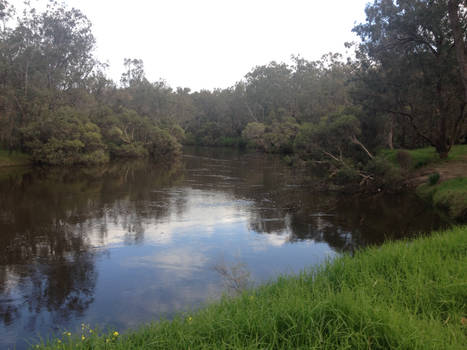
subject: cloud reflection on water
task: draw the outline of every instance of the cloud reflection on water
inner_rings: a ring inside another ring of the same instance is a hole
[[[231,261],[238,256],[248,265],[256,281],[264,281],[280,273],[299,271],[305,266],[319,263],[343,250],[350,251],[364,245],[381,243],[385,238],[438,227],[441,223],[440,219],[417,201],[409,198],[352,199],[345,201],[321,194],[311,194],[300,176],[276,159],[261,155],[237,155],[215,150],[219,155],[194,153],[168,168],[142,162],[108,165],[101,168],[83,169],[39,169],[0,181],[0,343],[0,347],[11,344],[11,333],[19,339],[37,332],[47,332],[52,328],[78,328],[81,322],[125,328],[199,305],[209,299],[218,297],[222,289],[222,281],[212,268],[220,255]]]

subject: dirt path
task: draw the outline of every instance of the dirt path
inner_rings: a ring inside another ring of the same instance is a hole
[[[440,173],[440,181],[444,181],[450,179],[458,177],[467,177],[467,155],[458,160],[446,162],[441,162],[436,164],[432,164],[417,170],[415,172],[411,178],[407,183],[412,186],[417,186],[428,181],[428,176],[436,172]]]

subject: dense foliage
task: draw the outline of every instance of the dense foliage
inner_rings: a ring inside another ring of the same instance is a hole
[[[141,62],[136,60],[125,62],[128,69],[124,87],[118,88],[103,75],[101,65],[93,56],[95,41],[91,31],[91,23],[78,9],[69,10],[53,1],[43,13],[39,13],[29,6],[14,24],[15,9],[5,1],[0,1],[0,17],[5,24],[0,31],[0,144],[4,149],[25,151],[32,155],[32,160],[38,163],[55,164],[93,164],[107,162],[110,157],[133,157],[150,156],[156,159],[167,156],[172,157],[180,152],[180,143],[169,131],[177,126],[162,122],[159,111],[138,100],[146,94],[151,102],[166,87],[150,84],[145,80]]]
[[[230,88],[192,92],[187,88],[172,89],[163,81],[149,82],[145,77],[143,60],[125,59],[120,85],[105,78],[105,67],[93,57],[94,40],[89,20],[78,10],[65,8],[52,2],[44,13],[39,13],[30,7],[14,22],[14,8],[4,0],[0,0],[0,16],[5,24],[0,31],[0,148],[29,152],[35,162],[53,164],[102,163],[113,157],[172,157],[179,153],[181,143],[214,146],[246,146],[269,152],[285,154],[290,162],[301,164],[318,164],[328,169],[330,174],[344,181],[351,180],[367,181],[380,173],[388,173],[388,166],[376,154],[380,148],[408,148],[434,146],[440,157],[445,158],[454,144],[466,142],[467,129],[466,106],[467,97],[466,34],[467,22],[465,4],[455,0],[415,0],[408,1],[376,0],[366,8],[367,20],[353,29],[362,39],[356,47],[356,58],[344,60],[341,55],[329,53],[317,61],[308,61],[298,56],[292,57],[291,64],[273,62],[253,69],[240,81]]]

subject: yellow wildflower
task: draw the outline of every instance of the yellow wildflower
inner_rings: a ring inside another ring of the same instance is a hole
[[[187,322],[191,322],[192,321],[192,317],[190,315],[187,320],[189,321]]]
[[[68,336],[71,336],[71,332],[66,332],[67,337]]]
[[[113,334],[116,338],[119,334],[116,330]]]
[[[108,337],[106,340],[106,343],[109,343],[110,341],[110,339]]]
[[[82,335],[81,338],[83,340],[85,340],[86,339],[84,335]]]

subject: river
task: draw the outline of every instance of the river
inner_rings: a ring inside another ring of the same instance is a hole
[[[313,191],[313,177],[288,167],[278,157],[220,149],[187,149],[183,157],[170,165],[153,164],[146,161],[120,162],[94,168],[20,168],[0,170],[0,348],[26,349],[28,342],[66,331],[80,332],[82,322],[93,327],[116,329],[121,332],[149,321],[172,317],[175,313],[190,310],[217,299],[224,293],[233,294],[232,282],[240,282],[251,286],[266,282],[281,274],[295,273],[361,247],[380,243],[385,240],[412,236],[447,225],[434,211],[413,195],[382,195],[367,197],[341,196]]]

